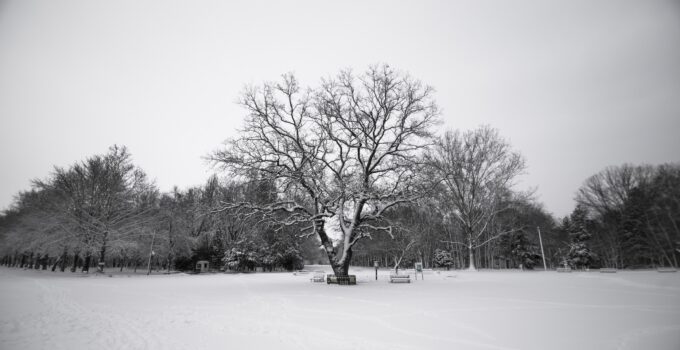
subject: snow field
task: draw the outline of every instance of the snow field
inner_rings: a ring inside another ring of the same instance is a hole
[[[619,272],[615,274],[500,271],[458,271],[426,272],[425,279],[406,284],[387,284],[388,270],[380,270],[380,280],[375,282],[372,269],[355,269],[350,272],[359,276],[357,286],[340,286],[309,282],[313,274],[272,273],[185,275],[89,275],[0,268],[0,349],[320,349],[680,349],[680,273],[659,273],[652,271]]]

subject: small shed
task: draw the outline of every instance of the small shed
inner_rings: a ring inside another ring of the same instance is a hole
[[[197,262],[195,267],[195,271],[199,273],[207,272],[209,269],[209,262],[205,260],[202,260]]]

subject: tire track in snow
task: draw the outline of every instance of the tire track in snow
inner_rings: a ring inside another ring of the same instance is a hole
[[[395,334],[401,334],[453,345],[465,345],[468,350],[471,346],[477,349],[512,350],[516,348],[504,346],[482,341],[449,338],[412,330],[411,328],[399,326],[394,323],[389,321],[393,317],[385,317],[385,312],[380,314],[384,317],[370,316],[363,316],[356,313],[333,310],[333,317],[362,324],[379,325],[385,329],[395,332]],[[451,326],[474,334],[489,340],[496,340],[493,336],[479,328],[465,325],[457,322],[453,324],[451,318],[443,318],[435,314],[408,310],[401,312],[395,312],[391,311],[386,313],[393,316],[423,314],[428,316],[437,318]],[[368,303],[385,307],[392,309],[394,305],[387,303],[374,302],[364,299],[355,299],[350,297],[338,296],[325,296],[336,300]],[[400,344],[392,344],[374,343],[364,348],[369,349],[381,348],[392,349]],[[305,308],[305,312],[330,316],[323,310]],[[314,328],[318,331],[323,331],[323,328]],[[336,334],[331,333],[330,337],[337,337]],[[405,349],[413,349],[410,347],[402,347]],[[297,307],[298,313],[301,307]]]
[[[140,333],[139,329],[144,329],[141,325],[130,318],[118,314],[113,308],[98,306],[94,308],[88,308],[78,302],[73,297],[68,297],[65,291],[51,284],[46,284],[38,280],[34,280],[35,284],[43,290],[42,300],[50,311],[42,320],[43,325],[54,328],[56,332],[48,332],[48,334],[59,334],[68,335],[85,340],[88,347],[102,347],[108,349],[150,349],[161,348],[162,344],[155,338],[151,332]],[[63,326],[68,327],[63,330]]]
[[[662,334],[671,333],[677,336],[680,341],[680,336],[677,335],[680,334],[680,325],[671,325],[663,327],[650,327],[638,329],[628,333],[622,337],[620,339],[616,348],[618,350],[625,350],[630,349],[630,343],[634,341],[638,341],[641,339],[656,336],[658,336]],[[654,349],[657,350],[662,350],[660,349]]]

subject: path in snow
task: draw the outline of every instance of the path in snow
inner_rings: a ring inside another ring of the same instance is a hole
[[[312,349],[562,349],[680,349],[680,273],[662,274],[653,271],[604,274],[593,272],[572,273],[501,271],[427,273],[424,281],[394,285],[386,282],[387,271],[381,271],[381,281],[372,281],[372,270],[358,270],[360,285],[340,286],[309,283],[310,274],[298,275],[283,273],[143,276],[119,274],[113,277],[0,268],[0,349],[223,349],[227,348]]]

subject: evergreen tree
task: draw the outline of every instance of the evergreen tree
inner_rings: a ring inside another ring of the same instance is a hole
[[[223,260],[226,268],[237,271],[242,272],[252,271],[255,270],[256,266],[261,265],[260,259],[263,253],[258,249],[258,245],[254,242],[248,239],[244,239],[236,244],[236,246],[225,253]]]
[[[625,256],[625,260],[628,266],[640,266],[647,265],[652,261],[653,253],[653,249],[650,245],[646,228],[645,209],[650,205],[643,190],[637,187],[631,191],[625,204],[621,222],[621,231],[623,242],[623,249]]]
[[[596,256],[591,250],[589,246],[589,242],[592,236],[587,229],[587,211],[584,206],[579,204],[572,213],[569,221],[570,225],[569,227],[570,243],[570,249],[567,255],[567,261],[569,265],[575,268],[588,268],[595,262]]]
[[[530,241],[525,230],[520,230],[506,235],[499,241],[500,245],[506,249],[505,254],[504,254],[506,258],[510,258],[518,266],[520,265],[528,269],[533,269],[542,257],[538,254],[536,246]]]

